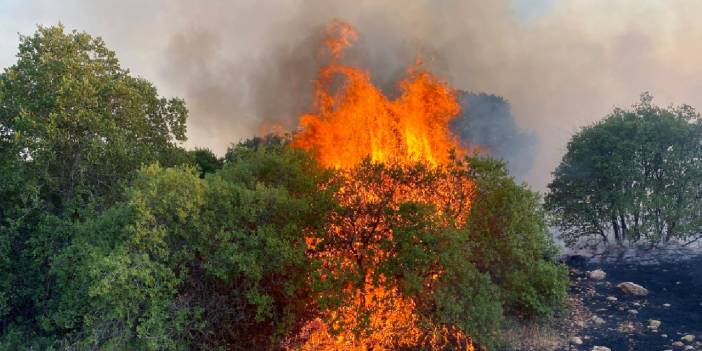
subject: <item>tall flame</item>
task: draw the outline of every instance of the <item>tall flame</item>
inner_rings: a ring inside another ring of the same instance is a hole
[[[353,208],[354,218],[345,212],[333,214],[329,220],[328,237],[332,244],[317,248],[319,238],[308,238],[311,255],[322,260],[322,266],[332,273],[337,268],[358,273],[363,278],[360,283],[345,286],[346,304],[324,313],[322,318],[309,321],[298,335],[288,340],[286,349],[303,350],[370,350],[379,351],[421,345],[438,350],[451,343],[458,349],[473,350],[471,339],[455,328],[436,326],[429,330],[421,324],[414,299],[402,295],[400,287],[385,284],[385,276],[374,274],[373,267],[393,253],[385,251],[382,243],[393,237],[393,232],[383,215],[385,209],[396,209],[404,201],[419,201],[432,204],[451,213],[456,222],[464,221],[470,205],[471,182],[446,173],[442,176],[425,178],[422,184],[412,176],[412,167],[421,162],[436,171],[452,162],[451,149],[458,156],[466,152],[449,130],[449,123],[460,110],[453,90],[429,73],[420,69],[419,65],[409,70],[406,78],[399,83],[401,94],[397,99],[390,99],[372,84],[369,72],[339,63],[344,50],[359,37],[352,26],[335,20],[327,29],[325,44],[331,56],[331,63],[322,68],[315,89],[315,113],[300,117],[300,131],[293,136],[292,145],[313,152],[322,165],[339,169],[344,183],[336,195],[340,205]],[[369,170],[360,164],[368,158],[375,164],[382,163],[401,167],[409,172],[405,179],[396,179],[387,174],[371,181],[364,178]],[[437,279],[438,273],[428,279]]]
[[[459,154],[465,152],[456,138],[449,131],[449,123],[460,111],[454,91],[431,74],[416,67],[410,69],[406,78],[398,84],[402,95],[394,100],[389,99],[372,83],[368,72],[339,63],[343,49],[349,46],[357,37],[356,32],[347,24],[335,21],[327,29],[328,38],[325,43],[332,56],[332,62],[323,68],[316,83],[316,101],[317,113],[304,115],[300,119],[301,132],[294,136],[293,145],[316,153],[320,162],[326,166],[347,169],[359,164],[367,156],[374,162],[406,164],[412,162],[423,162],[433,166],[443,165],[449,163],[449,150],[453,149]],[[344,78],[341,87],[333,89],[338,76]]]

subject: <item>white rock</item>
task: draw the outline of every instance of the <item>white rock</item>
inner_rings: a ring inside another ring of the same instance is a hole
[[[594,323],[600,325],[605,323],[605,320],[600,317],[595,315],[591,319]]]
[[[696,348],[692,347],[694,346],[688,345],[686,346],[685,346],[684,350],[689,351],[689,350],[693,350]]]
[[[576,345],[582,345],[583,342],[581,338],[576,336],[574,336],[569,339],[569,341],[570,343]]]
[[[672,306],[668,303],[666,303],[662,305],[663,307],[668,308]]]
[[[591,271],[588,273],[588,277],[591,279],[596,280],[603,280],[606,276],[606,272],[600,269],[596,269],[598,270]]]
[[[649,291],[645,288],[642,286],[632,282],[623,282],[617,285],[617,287],[625,293],[628,294],[632,294],[638,296],[644,296],[648,295]]]
[[[673,343],[672,342],[672,346],[680,348],[684,347],[684,343],[681,342],[681,341],[677,341]]]
[[[694,342],[696,337],[694,336],[696,335],[688,334],[684,336],[679,340],[689,343],[690,343]]]
[[[652,329],[657,329],[660,327],[661,323],[661,321],[660,320],[650,319],[649,322],[648,327]]]
[[[608,301],[612,301],[613,302],[619,300],[615,297],[613,296],[609,296],[606,298]]]
[[[626,311],[630,314],[634,315],[638,314],[638,311],[637,310],[629,309],[631,310]]]
[[[592,350],[590,351],[611,351],[611,349],[607,347],[603,346],[594,346]]]

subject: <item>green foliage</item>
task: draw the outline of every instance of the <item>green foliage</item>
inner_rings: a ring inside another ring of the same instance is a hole
[[[480,271],[488,273],[501,289],[505,306],[511,311],[533,316],[548,315],[564,300],[568,283],[566,268],[554,263],[556,250],[548,237],[544,214],[537,194],[518,184],[507,174],[503,163],[492,159],[471,158],[469,162],[469,169],[473,174],[476,184],[476,195],[472,205],[467,228],[471,255],[469,259],[477,266]]]
[[[160,98],[150,82],[130,76],[128,71],[121,68],[115,54],[107,48],[101,39],[77,32],[65,33],[63,26],[39,27],[34,35],[21,37],[17,63],[0,75],[0,89],[3,103],[0,107],[0,126],[7,139],[11,140],[27,167],[32,167],[32,175],[40,179],[41,190],[51,209],[62,210],[71,201],[83,204],[103,195],[114,195],[120,189],[113,186],[144,164],[152,163],[176,147],[176,142],[185,140],[185,123],[187,112],[183,100]]]
[[[578,132],[568,144],[568,151],[556,170],[546,198],[546,205],[567,244],[574,245],[581,239],[606,241],[613,239],[618,243],[643,240],[655,243],[672,239],[683,239],[700,233],[702,204],[699,200],[702,175],[702,165],[699,161],[702,151],[702,125],[697,112],[689,106],[674,108],[662,108],[651,104],[651,95],[643,94],[640,102],[630,110],[617,109],[603,120]]]
[[[197,149],[188,152],[194,163],[200,171],[200,177],[203,178],[207,174],[213,173],[218,170],[222,168],[223,164],[223,160],[218,158],[211,150],[204,148],[195,148]]]
[[[333,204],[328,193],[318,191],[318,183],[327,177],[327,172],[315,167],[313,160],[299,151],[280,149],[274,151],[240,149],[237,161],[203,180],[194,168],[163,168],[154,165],[144,168],[129,187],[126,202],[117,204],[102,215],[78,225],[73,241],[54,261],[52,273],[61,289],[50,313],[43,319],[44,329],[71,331],[68,339],[82,347],[116,349],[181,349],[223,347],[227,349],[272,348],[306,317],[310,296],[306,282],[312,264],[305,254],[304,232],[316,230],[321,226],[326,209]]]
[[[34,35],[21,37],[16,63],[0,74],[0,170],[4,178],[0,184],[0,334],[32,333],[50,339],[54,334],[60,336],[66,331],[48,320],[60,289],[50,272],[56,259],[73,239],[80,222],[89,219],[122,197],[122,184],[128,182],[142,165],[158,161],[171,165],[179,160],[177,143],[185,139],[185,121],[187,114],[183,100],[160,98],[152,84],[131,75],[120,67],[114,53],[107,48],[101,39],[77,32],[66,33],[62,26],[39,27]]]

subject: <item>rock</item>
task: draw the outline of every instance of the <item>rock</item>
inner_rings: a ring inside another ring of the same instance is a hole
[[[632,282],[623,282],[617,285],[617,287],[625,293],[628,294],[632,294],[638,296],[644,296],[648,295],[649,291],[645,288],[642,286]]]
[[[679,348],[681,348],[685,346],[683,342],[679,341],[675,341],[677,342],[672,343],[672,346]]]
[[[600,317],[595,315],[591,319],[594,323],[600,325],[605,323],[605,320]]]
[[[591,279],[596,280],[603,280],[606,276],[606,272],[600,269],[596,269],[598,270],[591,271],[588,273],[588,277]]]
[[[611,349],[607,347],[603,346],[594,346],[592,350],[590,351],[611,351]]]
[[[625,322],[621,324],[620,324],[617,329],[620,333],[633,333],[636,329],[634,323],[630,322]]]
[[[671,305],[667,303],[666,303],[662,305],[663,307],[667,308],[671,307]]]
[[[626,311],[630,314],[634,315],[638,314],[638,311],[637,310],[629,309],[631,310]]]
[[[574,336],[570,338],[569,341],[570,344],[578,345],[582,345],[583,343],[582,339],[580,337]]]
[[[666,338],[668,338],[668,335],[666,334],[661,334],[661,337]]]
[[[694,346],[688,345],[686,346],[685,346],[684,350],[693,350],[696,348],[692,347]]]
[[[690,343],[694,342],[696,337],[694,336],[696,335],[688,334],[684,336],[679,340],[689,343]]]
[[[660,327],[661,323],[661,321],[659,320],[652,319],[650,320],[649,321],[648,328],[651,329],[657,329]]]
[[[606,299],[609,301],[614,302],[618,300],[616,297],[612,296],[608,296]]]

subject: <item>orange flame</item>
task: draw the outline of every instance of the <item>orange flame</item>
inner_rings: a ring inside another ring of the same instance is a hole
[[[300,119],[301,132],[293,138],[293,145],[314,152],[322,164],[331,167],[347,169],[359,164],[367,156],[374,162],[406,164],[412,162],[423,162],[433,166],[444,165],[450,161],[449,150],[454,149],[459,155],[465,153],[458,140],[449,130],[449,123],[460,111],[454,91],[431,74],[416,67],[409,70],[408,77],[399,83],[401,97],[391,101],[372,83],[368,72],[338,63],[342,50],[358,37],[356,32],[347,24],[336,21],[327,29],[329,36],[325,42],[333,57],[332,63],[322,69],[316,84],[316,101],[317,113],[304,115]],[[337,76],[344,78],[342,86],[334,93],[333,84]]]
[[[396,208],[400,202],[411,200],[431,203],[438,209],[447,209],[456,222],[464,221],[470,205],[471,184],[468,180],[455,178],[449,174],[419,186],[410,171],[407,179],[398,180],[387,176],[370,183],[361,179],[363,175],[355,172],[365,158],[375,163],[393,164],[409,170],[413,164],[421,163],[436,169],[452,163],[451,149],[458,157],[467,152],[449,130],[449,123],[460,110],[453,90],[417,64],[399,84],[401,95],[396,99],[390,99],[372,84],[369,73],[354,67],[338,63],[344,50],[359,37],[354,29],[346,23],[334,20],[327,29],[325,44],[331,55],[331,63],[321,69],[315,91],[315,113],[300,117],[300,131],[293,136],[292,145],[312,152],[323,165],[341,170],[344,186],[336,195],[342,206],[353,206],[367,217],[350,219],[343,214],[333,214],[330,219],[329,236],[349,247],[317,249],[319,238],[308,238],[311,255],[322,259],[324,267],[331,268],[341,264],[342,269],[355,269],[364,278],[360,284],[346,287],[347,303],[333,310],[322,313],[323,319],[310,320],[298,334],[287,341],[286,349],[305,350],[385,350],[422,345],[438,350],[451,343],[466,350],[473,351],[471,339],[458,330],[442,326],[422,327],[414,300],[403,295],[400,288],[386,285],[383,275],[373,278],[373,266],[391,254],[380,249],[383,238],[392,238],[393,232],[384,220],[372,217],[384,213],[382,207]],[[437,279],[438,273],[429,279]]]

